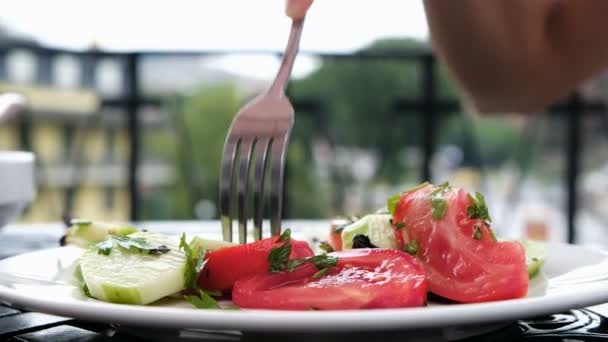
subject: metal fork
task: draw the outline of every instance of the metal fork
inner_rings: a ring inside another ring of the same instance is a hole
[[[278,72],[273,82],[267,91],[250,102],[239,111],[233,120],[225,142],[221,168],[220,191],[220,208],[224,241],[232,241],[232,217],[233,195],[236,187],[238,214],[239,243],[246,243],[248,213],[247,209],[250,168],[253,164],[253,204],[254,240],[262,239],[262,231],[264,184],[268,159],[270,159],[270,211],[271,235],[278,235],[281,230],[282,199],[285,157],[291,130],[294,122],[294,110],[289,100],[284,93],[298,49],[304,20],[293,20],[287,46]],[[237,157],[239,162],[238,173],[235,178],[236,169]]]

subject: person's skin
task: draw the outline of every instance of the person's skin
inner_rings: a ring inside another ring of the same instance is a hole
[[[307,11],[313,3],[313,0],[286,0],[286,15],[294,19],[302,19],[305,15]]]
[[[467,93],[478,110],[482,112],[510,111],[527,112],[540,111],[547,105],[565,96],[583,81],[608,66],[608,0],[425,0],[424,2],[430,28],[431,38],[435,50]]]

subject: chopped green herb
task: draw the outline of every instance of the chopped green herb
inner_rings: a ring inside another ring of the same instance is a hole
[[[406,223],[404,222],[399,222],[395,224],[395,228],[397,229],[401,229],[406,227]]]
[[[473,238],[476,240],[481,240],[482,236],[482,231],[480,226],[478,225],[474,225],[474,231]]]
[[[398,203],[400,199],[401,195],[399,194],[395,195],[394,195],[388,198],[387,202],[387,206],[389,211],[391,215],[394,215],[395,210]]]
[[[334,248],[326,241],[322,241],[318,247],[326,253],[330,253],[334,252]]]
[[[272,248],[271,252],[269,254],[267,259],[270,265],[269,271],[275,273],[282,271],[286,268],[288,263],[292,248],[290,240],[291,236],[291,232],[288,228],[277,240],[277,242],[285,241],[281,246]]]
[[[193,249],[186,241],[186,236],[184,232],[180,239],[179,249],[184,251],[186,258],[186,264],[184,268],[184,289],[194,289],[198,287],[197,281],[199,275],[201,271],[204,267],[207,261],[204,257],[206,252],[201,248]]]
[[[223,295],[222,291],[216,290],[204,290],[206,293],[213,297],[221,297]]]
[[[417,240],[411,240],[406,244],[405,249],[405,250],[408,254],[412,255],[416,255],[417,251],[418,253],[419,246]]]
[[[288,272],[292,272],[296,268],[306,262],[310,262],[316,266],[320,270],[324,268],[330,267],[334,267],[338,261],[338,257],[329,256],[324,254],[322,255],[318,255],[310,257],[303,258],[291,260],[288,262],[287,269]]]
[[[280,235],[277,241],[278,242],[285,241],[289,241],[291,237],[291,230],[288,228]]]
[[[98,249],[98,254],[109,255],[112,249],[116,245],[130,251],[139,253],[157,255],[165,254],[171,250],[164,245],[158,246],[152,246],[148,241],[143,238],[136,238],[125,236],[118,236],[110,235],[103,241],[93,246]]]
[[[474,219],[482,219],[486,221],[491,222],[491,218],[489,214],[488,208],[486,204],[484,196],[480,192],[476,192],[474,197],[470,195],[469,196],[473,204],[467,207],[467,213],[469,218]]]
[[[438,197],[434,197],[430,199],[431,205],[431,215],[434,220],[438,221],[442,219],[444,217],[447,210],[447,202],[445,199]]]
[[[531,260],[534,262],[538,262],[540,259],[536,257],[532,257]]]
[[[434,197],[450,190],[450,186],[448,181],[445,182],[438,185],[434,186],[433,190],[430,194],[429,196],[432,197]]]
[[[431,215],[434,220],[439,221],[444,217],[447,210],[447,201],[440,196],[444,193],[450,190],[449,182],[445,182],[434,187],[432,192],[429,195],[430,202],[431,206]]]
[[[292,249],[290,238],[291,240],[291,233],[288,228],[277,241],[285,241],[280,247],[274,247],[269,254],[267,259],[270,264],[269,271],[275,273],[286,270],[291,272],[297,267],[306,262],[311,262],[321,271],[327,269],[321,276],[326,273],[329,269],[337,264],[338,258],[325,254],[304,258],[292,260],[288,260]]]
[[[190,303],[195,307],[201,309],[221,309],[221,307],[213,297],[208,293],[202,290],[199,290],[199,296],[191,295],[187,295],[183,298]]]
[[[326,275],[330,269],[331,268],[328,267],[324,268],[315,273],[312,277],[313,279],[317,279],[322,277]]]

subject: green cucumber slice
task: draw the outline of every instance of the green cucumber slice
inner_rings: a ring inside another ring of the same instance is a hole
[[[546,258],[545,253],[545,245],[541,242],[529,240],[520,240],[520,243],[524,246],[526,253],[526,264],[529,276],[530,280],[531,279],[538,275],[544,263]]]
[[[65,239],[66,244],[74,245],[85,248],[91,245],[102,241],[106,239],[108,235],[125,236],[139,231],[138,229],[129,226],[82,220],[72,220],[72,224],[67,231]]]
[[[367,215],[344,228],[342,232],[342,247],[344,250],[348,249],[352,249],[354,236],[359,234],[367,236],[372,244],[381,248],[389,248],[396,249],[398,248],[391,222],[392,216],[389,214],[370,214],[372,215]]]
[[[82,276],[92,297],[108,302],[128,304],[147,304],[182,290],[184,286],[184,269],[186,261],[185,255],[179,248],[177,240],[159,233],[139,232],[129,235],[135,238],[143,238],[152,245],[167,246],[171,251],[160,255],[155,255],[139,253],[115,246],[108,255],[99,254],[97,248],[92,247],[85,251],[79,262]]]

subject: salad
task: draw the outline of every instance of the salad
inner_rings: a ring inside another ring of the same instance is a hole
[[[426,183],[389,198],[386,209],[363,217],[332,224],[328,241],[320,244],[325,253],[315,254],[307,242],[292,238],[290,229],[286,229],[281,235],[241,245],[198,237],[189,239],[183,234],[180,239],[158,233],[146,232],[130,227],[98,223],[84,220],[73,220],[64,242],[85,248],[76,266],[75,277],[86,295],[99,300],[115,303],[145,305],[166,297],[182,298],[199,309],[226,309],[247,308],[293,310],[341,310],[414,307],[426,306],[428,293],[453,302],[468,303],[512,299],[526,297],[529,279],[538,274],[544,260],[543,244],[527,241],[499,241],[491,229],[491,218],[483,196],[478,193],[472,195],[447,183],[436,185]],[[231,299],[235,306],[223,307],[217,299]]]

